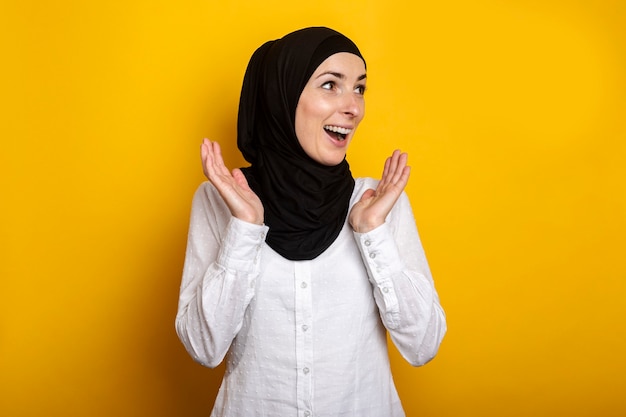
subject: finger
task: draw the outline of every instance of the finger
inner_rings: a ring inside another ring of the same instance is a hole
[[[221,152],[218,142],[213,142],[205,138],[201,147],[201,151],[203,166],[203,170],[205,175],[211,182],[215,184],[220,181],[225,172],[229,174],[223,163]]]
[[[402,181],[402,180],[406,174],[406,169],[408,166],[408,154],[406,153],[401,153],[399,157],[398,166],[398,170],[397,181]],[[410,173],[410,168],[409,171]]]
[[[383,179],[387,177],[389,174],[391,162],[391,157],[387,157],[385,161],[384,166],[382,177]]]
[[[214,182],[216,181],[219,174],[219,167],[217,163],[216,151],[216,142],[208,141],[205,145],[206,154],[205,165],[210,180]],[[217,148],[219,152],[219,145],[217,145]]]
[[[390,157],[387,158],[383,172],[383,175],[381,179],[380,185],[384,186],[388,184],[393,184],[398,181],[399,177],[398,171],[402,169],[402,163],[406,164],[406,157],[403,158],[399,150],[395,150]]]
[[[216,168],[218,172],[223,173],[225,166],[223,160],[223,158],[221,152],[221,148],[218,142],[212,142],[212,151],[213,163]]]
[[[209,150],[209,145],[210,143],[206,137],[201,145],[201,159],[202,167],[204,174],[208,179],[209,175],[209,171],[207,168],[207,159],[208,161],[210,151]]]
[[[225,166],[221,152],[221,148],[218,142],[207,141],[204,145],[206,149],[206,156],[205,165],[209,174],[210,174],[214,180],[217,179],[216,176],[228,176],[231,174],[226,166]]]
[[[389,162],[388,166],[388,170],[387,174],[389,179],[393,178],[395,174],[397,169],[398,159],[398,150],[394,150],[394,151],[390,157],[388,158]]]
[[[389,183],[390,179],[393,175],[394,169],[394,154],[390,155],[392,156],[386,158],[381,179],[379,183],[379,188],[381,188],[385,186],[385,185]]]
[[[402,153],[397,149],[393,154],[391,159],[390,168],[390,177],[389,182],[392,184],[396,184],[400,181],[404,173],[404,169],[407,165],[408,156],[406,153]]]
[[[397,183],[396,183],[399,188],[400,186],[403,190],[405,188],[408,182],[409,176],[410,178],[411,167],[409,166],[405,166],[402,171],[401,175]]]

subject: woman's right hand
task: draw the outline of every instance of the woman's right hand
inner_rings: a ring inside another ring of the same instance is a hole
[[[262,203],[258,196],[251,190],[243,173],[240,169],[234,169],[231,171],[225,166],[219,144],[204,138],[201,148],[201,153],[203,169],[205,175],[218,191],[229,208],[233,216],[243,221],[261,225],[264,223],[264,211]]]

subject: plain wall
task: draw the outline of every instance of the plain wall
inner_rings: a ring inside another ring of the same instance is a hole
[[[407,189],[450,327],[437,359],[422,368],[411,367],[391,350],[396,383],[409,417],[626,416],[626,261],[626,30],[626,6],[620,1],[327,1],[177,1],[133,0],[102,2],[9,0],[0,6],[1,100],[0,199],[0,416],[208,416],[223,370],[210,370],[193,363],[175,336],[174,323],[192,193],[203,179],[198,151],[203,136],[221,141],[229,166],[244,165],[234,143],[237,105],[242,76],[251,53],[263,42],[304,26],[326,25],[346,33],[359,45],[368,63],[367,115],[348,154],[354,175],[379,177],[385,156],[397,147],[409,153],[413,172]]]

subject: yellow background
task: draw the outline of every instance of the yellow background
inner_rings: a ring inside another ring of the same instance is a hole
[[[4,0],[0,7],[1,98],[0,199],[0,416],[208,416],[221,374],[192,363],[174,334],[174,320],[192,193],[200,182],[199,145],[203,136],[221,141],[230,166],[243,164],[234,145],[237,100],[243,72],[252,51],[264,41],[304,26],[327,25],[348,34],[359,45],[368,61],[367,116],[348,155],[355,175],[378,176],[385,156],[398,146],[409,153],[413,170],[408,190],[450,328],[437,359],[423,368],[411,368],[392,351],[394,372],[408,416],[626,416],[626,144],[626,7],[624,1],[522,0],[428,1],[183,1],[131,0],[109,2]]]

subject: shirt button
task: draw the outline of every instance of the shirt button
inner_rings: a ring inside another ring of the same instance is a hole
[[[370,253],[369,256],[372,260],[373,259],[376,257],[376,253]]]
[[[306,282],[302,282],[301,284],[301,288],[307,288],[307,284]]]
[[[389,288],[387,287],[385,287],[381,290],[385,293],[388,293],[389,292]]]
[[[304,412],[304,416],[306,417],[310,417],[311,416],[311,412],[307,410],[307,411]]]
[[[367,240],[364,242],[365,246],[369,246],[371,245],[371,241],[369,240]]]
[[[303,368],[303,373],[306,374],[304,375],[309,374],[310,370],[308,367],[304,367],[306,368]]]
[[[306,332],[308,329],[308,325],[304,324],[305,325],[301,325],[303,326],[301,327],[304,332]]]

